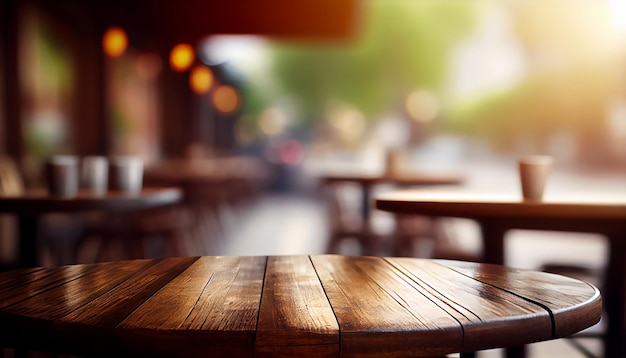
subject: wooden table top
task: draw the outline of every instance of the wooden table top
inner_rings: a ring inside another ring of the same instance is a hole
[[[602,302],[599,291],[590,284],[558,275],[513,269],[500,266],[441,260],[323,255],[319,256],[222,257],[173,258],[161,260],[141,260],[47,268],[24,269],[0,274],[0,332],[0,344],[56,351],[62,353],[191,356],[274,356],[278,355],[331,356],[433,356],[456,352],[515,345],[567,336],[597,323],[600,319]]]
[[[454,185],[463,184],[464,178],[462,175],[450,173],[435,173],[410,171],[395,173],[388,173],[376,171],[333,171],[322,174],[320,178],[327,183],[338,182],[351,182],[369,185],[389,183],[399,185]]]
[[[570,193],[548,194],[543,201],[523,201],[520,194],[502,194],[470,192],[463,190],[435,191],[413,190],[397,190],[377,195],[376,200],[376,207],[381,210],[398,213],[427,214],[437,216],[451,216],[469,218],[489,217],[494,218],[591,219],[615,219],[622,220],[626,219],[626,194],[614,193],[607,194],[593,193]]]
[[[168,187],[145,187],[140,193],[131,194],[115,191],[109,191],[102,195],[95,195],[83,190],[79,191],[78,195],[70,198],[58,197],[49,195],[46,190],[33,190],[18,196],[0,196],[0,212],[20,214],[22,213],[33,214],[52,212],[76,212],[96,210],[101,211],[115,211],[144,209],[176,203],[182,199],[182,193],[180,189]]]
[[[213,158],[185,158],[169,159],[152,165],[144,169],[144,179],[150,182],[181,183],[219,183],[242,179],[245,180],[265,180],[269,174],[266,167],[257,159],[249,157],[217,157]]]

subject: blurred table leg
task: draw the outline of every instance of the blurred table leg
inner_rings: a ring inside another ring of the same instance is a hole
[[[38,257],[37,239],[38,233],[38,216],[36,215],[23,214],[18,217],[19,243],[19,267],[32,267],[37,266],[39,262]]]
[[[484,256],[483,257],[483,262],[492,264],[505,265],[504,244],[504,238],[505,234],[510,228],[501,220],[479,220],[479,224],[481,229]],[[505,356],[508,358],[522,358],[526,356],[526,351],[525,346],[519,346],[517,347],[509,347],[505,349]]]

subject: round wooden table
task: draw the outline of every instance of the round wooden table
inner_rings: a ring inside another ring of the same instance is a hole
[[[114,191],[109,191],[102,195],[96,195],[80,190],[77,196],[69,198],[58,197],[49,195],[46,190],[38,190],[30,191],[18,196],[0,196],[0,212],[16,215],[18,223],[20,251],[19,256],[19,265],[23,267],[30,267],[35,266],[39,263],[37,251],[38,223],[40,215],[48,213],[73,213],[93,211],[102,211],[115,212],[140,210],[174,204],[180,201],[182,197],[181,191],[176,188],[144,188],[140,193],[130,194]]]
[[[602,302],[598,289],[584,282],[553,274],[512,269],[503,266],[442,260],[323,255],[319,256],[207,257],[173,258],[161,260],[136,260],[96,264],[24,269],[0,274],[0,342],[3,346],[83,355],[180,356],[389,356],[398,357],[433,356],[514,345],[565,337],[597,323],[601,315]]]
[[[334,253],[333,248],[337,245],[339,240],[344,237],[357,237],[364,246],[364,253],[373,255],[380,254],[374,249],[378,244],[381,239],[370,230],[372,199],[372,193],[377,185],[392,185],[395,187],[404,187],[409,186],[414,187],[453,186],[460,185],[464,182],[464,178],[461,174],[445,173],[433,173],[414,171],[401,171],[389,173],[381,171],[355,170],[336,170],[323,172],[319,177],[320,182],[326,186],[331,186],[335,184],[347,183],[356,184],[359,188],[360,192],[361,226],[355,229],[351,229],[349,233],[337,236],[332,231],[329,246],[329,253]]]
[[[353,183],[358,184],[361,188],[362,217],[366,223],[369,219],[370,213],[372,188],[376,185],[385,184],[390,184],[396,186],[429,186],[452,185],[459,185],[463,183],[464,177],[457,174],[443,174],[416,172],[402,172],[392,173],[365,171],[336,171],[325,173],[319,177],[324,184],[343,183]]]
[[[609,247],[609,257],[603,285],[603,292],[608,321],[607,332],[603,335],[605,356],[622,357],[626,354],[624,342],[626,335],[626,304],[626,225],[626,195],[619,193],[598,194],[594,193],[573,193],[547,194],[544,201],[523,201],[519,194],[496,194],[449,190],[442,191],[397,190],[377,196],[376,205],[378,209],[399,214],[411,214],[467,218],[476,220],[481,227],[484,253],[483,262],[495,264],[505,264],[504,239],[506,232],[512,229],[547,230],[600,233],[608,239]]]

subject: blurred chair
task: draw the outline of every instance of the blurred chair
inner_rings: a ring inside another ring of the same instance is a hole
[[[0,195],[19,195],[24,192],[24,187],[22,179],[19,171],[14,161],[10,157],[4,156],[0,156]]]
[[[342,244],[349,240],[355,241],[359,247],[360,254],[365,255],[381,255],[385,254],[384,244],[387,235],[381,234],[380,225],[373,225],[374,222],[379,223],[375,219],[374,215],[370,215],[371,222],[364,222],[360,209],[358,195],[350,190],[356,187],[351,183],[323,183],[320,189],[326,199],[328,216],[329,240],[326,251],[328,253],[340,253]]]
[[[85,257],[84,252],[90,243],[95,244],[91,257],[88,261],[98,262],[115,260],[160,257],[175,257],[188,256],[190,251],[186,245],[186,237],[189,227],[189,219],[177,204],[171,206],[128,212],[91,213],[85,230],[75,248],[75,257]]]
[[[479,262],[481,259],[480,255],[475,254],[462,249],[455,236],[450,229],[451,219],[438,217],[432,217],[413,215],[395,215],[396,226],[394,236],[395,245],[393,252],[393,256],[425,257],[429,258],[457,260]]]
[[[47,257],[50,265],[58,265],[72,262],[72,248],[74,243],[80,235],[82,228],[82,222],[72,215],[62,214],[48,214],[41,217],[39,221],[39,236],[38,240],[40,250],[44,251],[43,258]],[[0,195],[7,196],[15,196],[23,194],[25,190],[23,178],[19,169],[14,160],[7,156],[0,156]],[[13,218],[5,215],[0,223],[3,228],[7,227],[7,233],[14,236],[17,229]],[[6,236],[2,240],[9,240]]]
[[[329,231],[329,240],[326,253],[338,253],[341,244],[344,240],[351,239],[357,240],[360,245],[367,244],[363,242],[363,227],[364,223],[360,215],[349,208],[348,201],[343,192],[341,184],[331,184],[324,188],[327,204]]]
[[[326,199],[328,216],[329,238],[326,253],[339,253],[341,244],[348,240],[355,240],[360,246],[361,254],[385,255],[452,259],[477,262],[481,259],[480,255],[463,250],[456,240],[457,239],[450,229],[450,220],[445,218],[410,215],[392,215],[392,231],[382,230],[377,219],[373,212],[371,216],[372,223],[364,223],[362,216],[357,206],[358,198],[350,196],[351,183],[324,183],[321,189]]]
[[[12,268],[10,262],[14,261],[18,244],[15,239],[17,227],[14,218],[10,215],[0,215],[0,256],[3,260],[1,267],[3,270]],[[13,195],[18,195],[23,192],[23,184],[16,165],[12,159],[6,156],[0,156],[0,195],[4,196]]]

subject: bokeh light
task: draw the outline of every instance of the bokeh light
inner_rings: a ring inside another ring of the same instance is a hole
[[[203,94],[209,91],[213,82],[213,74],[209,68],[205,66],[200,65],[193,68],[190,74],[190,86],[194,93],[199,94]]]
[[[259,122],[259,128],[263,134],[269,136],[273,136],[281,134],[286,128],[288,124],[288,118],[284,111],[277,107],[271,107],[264,110],[259,117],[258,124]]]
[[[112,27],[107,29],[103,36],[102,42],[103,50],[105,54],[111,57],[118,57],[124,54],[127,48],[128,44],[128,40],[126,32],[122,28],[118,27]]]
[[[220,85],[215,91],[213,95],[213,101],[215,108],[219,111],[223,113],[230,113],[237,109],[239,105],[239,96],[236,90],[232,86],[224,85]]]
[[[187,70],[193,62],[195,57],[193,47],[188,44],[180,44],[171,49],[170,56],[170,65],[175,71],[180,72]]]
[[[279,151],[279,156],[281,161],[286,164],[293,165],[297,164],[301,162],[303,158],[303,150],[302,146],[298,141],[294,140],[288,140],[280,144]]]
[[[407,97],[406,104],[406,110],[411,118],[419,122],[427,122],[435,119],[439,111],[439,103],[436,96],[427,91],[421,90],[412,93]]]
[[[366,126],[365,116],[358,110],[350,106],[344,105],[337,105],[330,108],[327,115],[327,119],[330,125],[338,131],[340,138],[349,143],[353,143],[359,140],[364,133]]]

